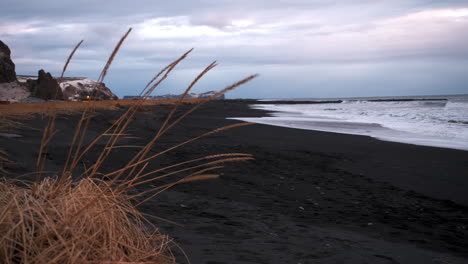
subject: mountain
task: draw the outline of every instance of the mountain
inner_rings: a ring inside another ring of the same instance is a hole
[[[217,93],[214,91],[207,91],[209,92],[199,93],[191,93],[187,94],[185,98],[188,99],[207,99],[211,97]],[[178,99],[183,95],[181,94],[177,95],[171,94],[167,94],[165,95],[153,96],[149,96],[148,99]],[[137,96],[124,96],[123,99],[125,100],[138,99],[141,97]],[[225,99],[224,93],[215,99]]]

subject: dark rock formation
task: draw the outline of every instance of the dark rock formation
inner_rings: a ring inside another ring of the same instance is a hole
[[[96,91],[95,92],[95,96],[100,100],[115,100],[120,99],[107,87],[106,87],[105,83],[97,83],[98,87]]]
[[[15,65],[11,59],[11,52],[8,46],[0,40],[0,83],[7,83],[16,81]]]
[[[82,98],[88,98],[88,97],[94,100],[117,100],[118,98],[110,89],[106,87],[104,83],[96,83],[96,88],[91,90],[81,90],[79,93],[79,97]]]
[[[119,98],[103,83],[97,82],[89,79],[83,78],[65,78],[60,84],[61,88],[62,87],[65,100],[115,100]]]
[[[42,68],[38,73],[38,80],[28,80],[28,85],[32,96],[38,98],[46,100],[63,100],[63,94],[61,89],[56,79],[54,79],[50,73],[46,73]]]

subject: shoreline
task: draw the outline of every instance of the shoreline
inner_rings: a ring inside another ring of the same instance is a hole
[[[438,99],[413,98],[409,99],[367,99],[362,101],[368,102],[372,105],[356,108],[353,104],[344,103],[344,101],[271,101],[258,103],[254,102],[249,104],[249,108],[266,111],[265,117],[248,117],[240,116],[233,118],[242,121],[289,128],[353,135],[369,136],[378,140],[415,145],[468,151],[468,146],[464,132],[468,132],[466,128],[467,123],[462,116],[455,117],[424,115],[421,111],[427,111],[423,108],[415,107],[418,111],[409,110],[404,114],[398,110],[398,105],[395,110],[397,118],[389,117],[395,115],[391,112],[380,109],[383,105],[377,107],[371,103],[406,102],[424,102],[429,101],[431,104],[438,101],[445,101],[444,105],[450,102],[449,99]],[[449,118],[445,124],[438,122],[433,123],[426,121],[439,118]],[[316,107],[317,104],[326,104],[328,108]],[[308,104],[304,107],[296,106],[299,104]],[[343,106],[333,106],[333,104],[343,104]],[[354,114],[348,115],[346,111],[350,111]],[[411,118],[400,118],[407,115]],[[434,109],[429,109],[429,112],[434,112]],[[373,118],[366,118],[367,114]],[[419,127],[427,127],[422,129]]]
[[[468,152],[455,150],[382,141],[370,137],[287,128],[256,124],[219,133],[170,153],[151,165],[168,164],[217,153],[241,152],[254,154],[255,158],[251,163],[227,164],[220,179],[178,185],[140,207],[143,212],[165,218],[183,225],[179,226],[162,221],[153,220],[162,232],[172,237],[185,251],[193,263],[383,263],[462,263],[468,260],[468,198],[466,194],[468,187]],[[262,117],[267,111],[249,109],[247,100],[222,100],[207,103],[168,133],[156,147],[156,151],[218,127],[238,122],[225,118],[239,116]],[[13,173],[22,174],[33,170],[45,120],[24,120],[25,127],[10,131],[23,137],[12,139],[0,138],[0,143],[17,163],[7,168]],[[68,143],[78,116],[70,115],[57,119],[57,134],[49,149],[47,169],[58,172],[65,161]],[[154,134],[169,109],[165,106],[154,106],[152,111],[139,113],[130,132],[142,141]],[[115,119],[119,112],[104,110],[97,113],[90,128],[88,140],[107,127],[109,120]],[[113,163],[106,164],[105,169],[113,170],[132,156],[132,150],[117,150],[112,157]],[[85,163],[93,160],[93,155],[88,155]],[[150,186],[142,186],[137,192],[146,190]],[[186,263],[180,256],[179,263]]]
[[[334,131],[323,128],[309,128],[300,126],[275,124],[275,121],[262,121],[263,118],[269,118],[269,116],[250,118],[252,117],[240,117],[228,118],[235,120],[245,122],[252,122],[270,126],[274,126],[293,129],[298,129],[319,132],[332,133],[344,135],[363,136],[372,138],[377,140],[402,144],[414,145],[415,146],[430,147],[453,150],[468,151],[468,147],[462,147],[455,143],[442,140],[437,138],[432,141],[430,137],[424,138],[420,135],[388,128],[376,123],[366,123],[364,125],[372,126],[378,130],[384,130],[388,132],[390,131],[401,136],[399,137],[394,137],[379,135],[365,134],[361,134],[357,132],[346,132],[338,130]],[[364,123],[352,122],[348,126],[356,126],[363,125]],[[405,140],[401,137],[406,135],[414,137]],[[341,122],[335,122],[338,124],[349,124],[345,121]],[[311,122],[320,124],[320,122],[314,121],[309,121]],[[439,142],[444,141],[443,144]],[[274,114],[274,111],[270,112]]]

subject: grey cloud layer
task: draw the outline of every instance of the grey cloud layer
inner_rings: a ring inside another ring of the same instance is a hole
[[[71,47],[81,39],[85,39],[85,43],[78,53],[73,65],[75,71],[86,73],[98,70],[120,36],[130,26],[134,27],[134,31],[126,43],[113,67],[118,70],[141,71],[166,63],[189,48],[196,47],[192,61],[182,65],[187,69],[197,69],[212,59],[217,59],[238,73],[245,69],[261,71],[263,66],[283,67],[283,72],[287,72],[286,67],[309,65],[312,71],[318,65],[386,63],[396,61],[408,61],[453,60],[463,64],[468,58],[468,19],[468,1],[460,0],[436,1],[424,0],[360,1],[306,0],[282,1],[176,1],[166,2],[150,0],[132,1],[92,1],[88,0],[72,1],[45,0],[41,1],[3,0],[0,10],[0,38],[11,46],[20,71],[31,73],[42,67],[58,72]],[[338,69],[345,76],[349,69]]]

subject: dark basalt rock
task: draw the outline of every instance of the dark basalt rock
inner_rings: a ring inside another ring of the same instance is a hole
[[[63,100],[63,94],[61,89],[56,79],[52,77],[51,73],[45,72],[42,68],[38,73],[38,80],[28,80],[28,85],[30,89],[32,96],[35,97],[46,100]]]
[[[0,40],[0,83],[7,83],[11,82],[16,81],[16,78],[15,65],[11,59],[11,52],[9,48],[5,43]]]

